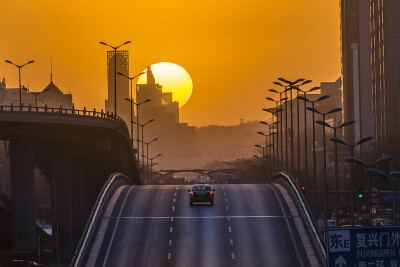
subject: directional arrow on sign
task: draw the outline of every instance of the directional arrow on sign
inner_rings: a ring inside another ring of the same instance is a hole
[[[335,261],[335,267],[338,266],[338,267],[342,267],[347,266],[347,261],[340,255]]]

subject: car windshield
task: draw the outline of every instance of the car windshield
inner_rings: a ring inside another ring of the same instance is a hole
[[[202,191],[211,190],[211,187],[210,186],[202,185],[196,185],[198,186],[193,186],[192,190],[195,191]]]

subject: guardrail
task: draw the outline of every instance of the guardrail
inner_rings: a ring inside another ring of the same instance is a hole
[[[132,184],[128,177],[122,174],[118,173],[113,173],[109,178],[103,187],[99,194],[91,213],[87,222],[81,238],[71,262],[71,266],[83,266],[86,260],[87,254],[94,240],[99,224],[99,220],[102,216],[104,212],[109,200],[112,196],[116,189],[122,185]]]
[[[292,196],[292,198],[295,198],[299,201],[294,201],[298,209],[308,234],[311,240],[313,246],[318,256],[321,263],[323,264],[326,262],[325,241],[323,237],[319,234],[317,225],[315,220],[305,198],[297,184],[294,181],[293,177],[287,172],[282,171],[274,174],[270,177],[269,183],[278,183],[283,185],[289,192]]]
[[[62,106],[58,107],[39,106],[33,107],[32,105],[24,106],[25,105],[19,106],[15,106],[12,104],[9,106],[0,106],[0,112],[37,112],[51,114],[61,114],[74,115],[85,116],[105,118],[106,119],[111,120],[117,123],[121,123],[124,128],[127,128],[125,123],[122,118],[113,114],[114,113],[104,112],[102,109],[98,112],[94,107],[93,110],[89,110],[85,107],[82,109],[75,109],[74,107],[70,108],[63,108]]]

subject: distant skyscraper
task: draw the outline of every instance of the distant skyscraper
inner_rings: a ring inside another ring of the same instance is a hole
[[[126,122],[129,122],[130,117],[130,109],[129,102],[124,99],[130,97],[129,90],[129,80],[122,76],[117,74],[117,114],[125,119]],[[115,85],[115,51],[107,51],[107,64],[108,86],[108,98],[105,102],[105,110],[114,113]],[[128,51],[123,50],[117,51],[116,60],[117,67],[117,71],[129,76],[129,55]]]
[[[345,119],[355,119],[356,123],[350,139],[357,139],[369,135],[374,135],[375,153],[380,154],[396,154],[394,146],[400,133],[400,116],[400,0],[341,0],[341,7],[342,71],[343,76],[344,110]]]
[[[341,41],[342,63],[343,96],[344,114],[344,120],[356,120],[355,124],[346,128],[346,135],[347,141],[352,142],[356,141],[365,136],[369,136],[373,134],[372,108],[372,92],[371,69],[371,37],[369,24],[370,22],[369,7],[370,5],[369,0],[341,0],[340,4],[341,10]]]
[[[398,153],[398,147],[394,148],[395,143],[400,135],[400,43],[400,0],[371,0],[370,14],[371,42],[372,53],[371,57],[372,63],[372,81],[373,115],[374,134],[376,141],[377,148],[379,153]]]

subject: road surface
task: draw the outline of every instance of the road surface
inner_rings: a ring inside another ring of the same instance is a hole
[[[122,188],[113,208],[107,218],[108,222],[95,264],[97,266],[248,266],[310,266],[309,261],[290,212],[278,188],[272,185],[265,184],[221,185],[212,185],[215,190],[215,206],[200,204],[190,207],[187,189],[190,185],[155,185],[127,186]]]

